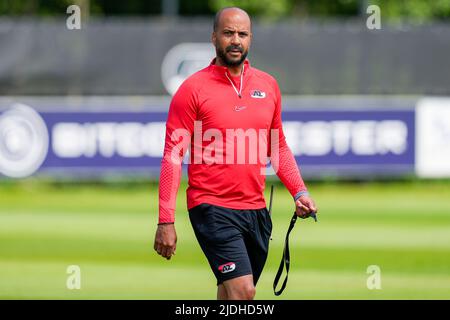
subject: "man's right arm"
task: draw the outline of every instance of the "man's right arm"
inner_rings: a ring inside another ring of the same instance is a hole
[[[155,237],[154,248],[159,254],[168,259],[175,253],[177,237],[174,225],[175,217],[176,198],[181,179],[182,169],[182,160],[190,144],[197,112],[196,107],[197,106],[196,95],[193,88],[185,81],[174,96],[171,103],[166,124],[165,144],[163,156],[161,163],[159,187],[159,210],[158,227]]]
[[[159,223],[173,223],[175,220],[175,214],[176,198],[181,179],[182,165],[182,160],[190,144],[194,129],[194,122],[196,118],[197,108],[196,94],[192,86],[185,82],[181,86],[172,99],[169,110],[166,125],[165,144],[163,156],[161,163],[159,187]]]

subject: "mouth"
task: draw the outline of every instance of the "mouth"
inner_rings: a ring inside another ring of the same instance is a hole
[[[243,52],[243,48],[239,46],[230,46],[226,48],[227,53],[228,52],[237,53],[241,53]]]
[[[238,49],[232,49],[234,50],[229,50],[228,53],[233,56],[238,56],[242,54],[242,51]]]

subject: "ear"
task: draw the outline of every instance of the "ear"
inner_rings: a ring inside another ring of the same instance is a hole
[[[211,35],[211,41],[215,47],[216,40],[217,40],[215,31],[213,31]]]

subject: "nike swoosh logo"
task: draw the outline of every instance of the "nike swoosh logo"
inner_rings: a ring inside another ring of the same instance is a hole
[[[240,111],[246,109],[246,106],[235,106],[235,111]]]

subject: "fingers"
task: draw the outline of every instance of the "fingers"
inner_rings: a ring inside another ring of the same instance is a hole
[[[310,205],[309,203],[309,207],[311,211],[312,212],[317,213],[318,211],[318,210],[314,202],[311,201]]]
[[[299,206],[300,209],[303,213],[308,214],[311,212],[310,208],[308,206],[301,204],[303,205]]]
[[[163,247],[161,251],[161,256],[165,258],[170,259],[170,253],[169,255],[170,248],[168,247]]]
[[[317,208],[314,202],[311,198],[307,197],[302,197],[296,201],[296,213],[300,218],[305,219],[309,217],[310,217],[312,213],[313,215],[318,212]]]
[[[303,219],[308,218],[310,214],[309,213],[309,209],[307,207],[303,206],[298,206],[296,210],[296,215]]]
[[[174,246],[168,246],[170,247],[166,247],[163,251],[161,255],[167,259],[168,260],[172,259],[171,258],[173,254],[174,255],[175,250]]]
[[[309,211],[317,212],[317,208],[315,203],[313,199],[308,197],[303,197],[303,200],[301,197],[297,202],[309,208],[311,210]]]
[[[308,217],[308,216],[310,212],[309,208],[300,201],[297,201],[296,204],[296,213],[298,217],[304,218]]]
[[[155,236],[154,246],[154,250],[160,255],[165,258],[169,260],[175,252],[177,239],[176,232],[173,224],[159,224]]]
[[[298,215],[300,218],[305,219],[311,216],[310,215],[309,213],[303,213],[303,212],[299,215]]]
[[[162,252],[162,246],[158,244],[155,243],[154,249],[160,256]]]
[[[167,259],[170,260],[171,256],[174,255],[175,255],[176,246],[165,246],[161,244],[155,244],[154,247],[154,249],[158,254]]]

